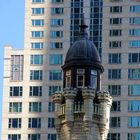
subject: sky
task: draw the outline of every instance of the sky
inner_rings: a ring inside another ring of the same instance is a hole
[[[1,129],[1,124],[2,110],[2,106],[3,84],[3,73],[4,53],[4,45],[6,44],[10,44],[14,47],[12,48],[23,48],[24,44],[24,0],[0,0],[0,36],[0,61],[1,65],[0,72],[0,108],[0,131]],[[8,93],[3,93],[6,94]]]

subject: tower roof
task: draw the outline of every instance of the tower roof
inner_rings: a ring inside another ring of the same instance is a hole
[[[97,69],[100,69],[103,73],[103,65],[102,67],[101,62],[99,54],[95,46],[90,40],[88,36],[88,34],[86,30],[87,27],[89,27],[85,24],[84,17],[83,15],[81,22],[80,29],[80,34],[78,39],[69,49],[67,53],[65,61],[65,65],[62,67],[65,68],[71,66],[81,65],[86,66],[93,66]]]

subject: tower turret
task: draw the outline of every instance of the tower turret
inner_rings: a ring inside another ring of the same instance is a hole
[[[89,39],[86,29],[88,27],[85,23],[84,18],[84,14],[81,20],[79,39],[69,48],[66,56],[65,63],[62,67],[64,75],[63,84],[64,91],[61,94],[61,104],[60,101],[60,93],[55,93],[53,96],[53,100],[56,104],[56,110],[57,130],[59,134],[59,140],[105,140],[109,127],[109,122],[110,110],[112,99],[110,95],[104,92],[100,92],[103,94],[98,94],[101,89],[101,81],[100,77],[104,70],[101,64],[100,58],[97,50],[95,46]]]

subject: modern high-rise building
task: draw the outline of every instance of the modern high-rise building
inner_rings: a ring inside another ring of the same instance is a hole
[[[63,77],[61,67],[64,63],[65,56],[68,49],[78,37],[81,14],[84,12],[90,38],[97,48],[100,54],[105,71],[102,77],[102,86],[105,90],[109,90],[114,99],[111,113],[110,124],[110,132],[108,136],[108,140],[140,140],[140,56],[140,1],[138,0],[57,0],[25,0],[25,25],[24,50],[13,49],[10,45],[5,45],[4,66],[4,81],[2,123],[2,140],[56,140],[56,135],[54,113],[54,105],[51,98],[52,93],[61,90],[63,85],[62,81]]]

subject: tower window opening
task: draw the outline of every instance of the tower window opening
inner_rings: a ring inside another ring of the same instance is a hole
[[[77,69],[77,87],[81,88],[84,87],[84,82],[85,76],[84,73],[85,75],[85,70],[83,69]]]
[[[70,88],[71,86],[71,71],[69,69],[66,73],[66,88]]]
[[[93,70],[91,70],[91,79],[90,77],[91,88],[94,88],[94,90],[97,86],[97,71]]]

